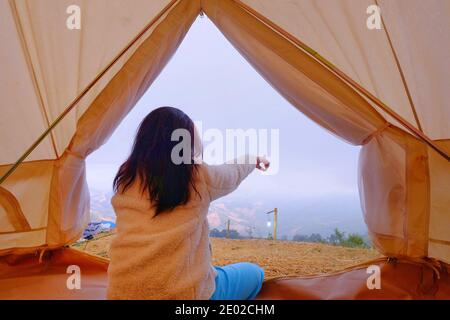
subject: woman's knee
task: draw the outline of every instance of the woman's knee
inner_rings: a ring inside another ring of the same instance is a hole
[[[247,262],[244,263],[246,265],[246,269],[251,270],[252,273],[256,275],[256,278],[258,281],[261,285],[264,280],[264,270],[258,265],[253,263]]]
[[[259,275],[261,283],[265,280],[264,279],[265,274],[263,268],[262,268],[258,265],[254,264],[255,267]]]
[[[246,263],[247,272],[248,278],[251,284],[251,293],[245,298],[248,299],[254,299],[257,295],[261,289],[264,281],[264,270],[259,266],[253,263]]]

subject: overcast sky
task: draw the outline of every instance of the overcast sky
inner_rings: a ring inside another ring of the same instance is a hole
[[[128,155],[137,128],[141,120],[154,108],[166,105],[180,108],[196,121],[202,121],[204,129],[215,128],[220,130],[242,128],[269,129],[279,129],[280,148],[278,173],[271,176],[253,174],[236,193],[265,197],[269,195],[294,195],[353,194],[357,193],[357,165],[359,148],[349,145],[333,136],[304,116],[280,96],[239,54],[207,18],[198,18],[190,30],[177,52],[158,78],[121,124],[106,144],[87,159],[87,167],[88,181],[91,188],[104,191],[110,191],[112,180],[119,166]]]

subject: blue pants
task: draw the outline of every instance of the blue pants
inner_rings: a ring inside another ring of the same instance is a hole
[[[213,300],[247,300],[254,299],[261,289],[264,278],[264,270],[255,264],[245,262],[241,263],[232,264],[221,267],[213,267],[216,269],[217,273],[215,280],[216,289],[210,299]]]

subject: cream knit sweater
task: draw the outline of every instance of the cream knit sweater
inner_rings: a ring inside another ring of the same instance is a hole
[[[147,195],[139,192],[138,184],[134,185],[122,194],[116,193],[111,200],[116,213],[117,233],[112,241],[110,249],[110,261],[108,273],[109,282],[107,294],[109,299],[209,299],[215,290],[215,271],[211,264],[211,251],[209,241],[209,231],[207,215],[210,202],[235,190],[243,179],[249,175],[255,167],[254,160],[249,164],[227,164],[212,166],[204,164],[200,165],[195,185],[201,197],[191,191],[191,200],[185,205],[180,206],[171,211],[155,216]]]

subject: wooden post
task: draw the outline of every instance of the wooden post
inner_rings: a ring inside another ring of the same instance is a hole
[[[230,219],[228,219],[227,224],[227,229],[226,238],[229,239],[230,235]]]
[[[273,235],[273,239],[276,240],[277,240],[277,215],[278,211],[276,207],[274,210],[274,218]]]

